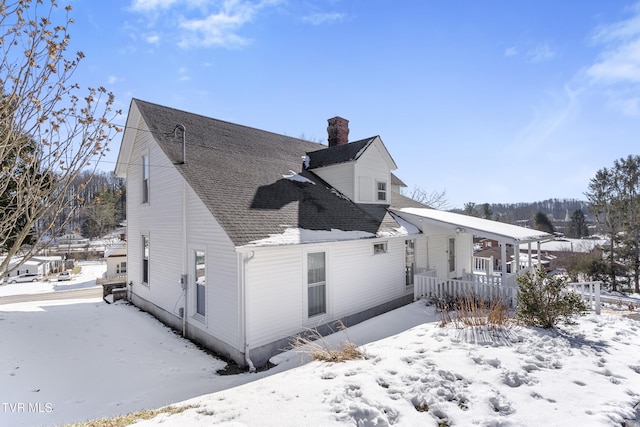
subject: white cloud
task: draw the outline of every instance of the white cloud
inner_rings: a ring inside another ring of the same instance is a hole
[[[239,28],[252,20],[259,5],[236,0],[226,0],[222,6],[221,10],[202,19],[192,19],[183,21],[179,26],[186,31],[179,44],[181,47],[202,46],[210,46],[233,47],[241,46],[247,44],[248,40],[235,33]]]
[[[335,23],[344,21],[346,18],[346,14],[342,13],[334,12],[329,13],[316,13],[303,17],[302,20],[313,25],[318,25]]]
[[[591,40],[596,46],[600,46],[601,50],[595,61],[584,69],[583,77],[586,86],[596,90],[605,87],[608,106],[627,116],[640,117],[640,2],[629,9],[631,15],[628,19],[599,27],[592,35]]]
[[[529,62],[536,63],[549,60],[556,56],[557,53],[547,44],[540,44],[526,52],[525,57]]]
[[[539,106],[533,110],[533,118],[520,132],[516,138],[512,147],[506,152],[516,153],[524,159],[546,150],[543,149],[549,142],[552,136],[569,121],[573,119],[580,109],[579,92],[571,89],[569,86],[565,86],[562,93],[548,93]]]
[[[510,48],[505,49],[504,56],[507,57],[512,57],[517,56],[519,52],[518,52],[517,48],[513,47],[508,47]]]
[[[131,5],[131,9],[144,12],[149,11],[160,9],[168,9],[175,4],[179,2],[179,0],[133,0]]]
[[[124,79],[123,78],[119,78],[115,76],[111,75],[108,78],[108,84],[113,84],[124,81]]]
[[[150,34],[152,35],[148,35],[145,39],[148,43],[153,44],[158,44],[160,40],[160,36],[157,34]]]
[[[592,37],[593,42],[605,46],[599,57],[597,61],[587,69],[586,74],[595,82],[607,84],[629,82],[636,83],[640,82],[640,3],[633,8],[634,15],[626,20],[599,28]]]
[[[246,25],[254,20],[257,14],[261,9],[278,4],[283,0],[223,0],[213,2],[209,0],[133,0],[129,9],[143,14],[148,21],[148,27],[157,30],[145,39],[149,43],[158,43],[161,38],[165,40],[177,40],[178,45],[183,48],[198,47],[220,47],[231,48],[238,47],[248,44],[250,40],[244,36],[240,34],[240,30]]]
[[[186,81],[191,80],[191,78],[189,74],[188,76],[189,69],[186,67],[182,67],[178,69],[178,80],[181,81]]]

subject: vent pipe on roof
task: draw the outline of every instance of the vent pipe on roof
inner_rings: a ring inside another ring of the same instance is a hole
[[[182,160],[179,164],[185,164],[186,162],[186,128],[185,126],[181,124],[177,124],[175,128],[174,129],[174,139],[177,135],[177,131],[179,128],[182,132]]]

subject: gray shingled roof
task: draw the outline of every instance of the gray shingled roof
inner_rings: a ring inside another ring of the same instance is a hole
[[[325,182],[311,171],[303,170],[303,157],[318,150],[326,151],[327,146],[206,117],[134,99],[136,105],[158,144],[221,225],[237,247],[284,232],[284,227],[317,230],[363,231],[374,234],[398,228],[396,221],[390,221],[386,209],[365,212],[362,207],[341,196]],[[182,157],[182,140],[181,131],[174,137],[173,130],[178,123],[186,127],[186,164],[179,164]],[[299,173],[317,184],[302,183],[283,178],[291,170]]]
[[[373,142],[376,136],[343,145],[340,145],[332,147],[328,147],[323,149],[308,153],[309,159],[309,169],[332,165],[356,160],[366,148]]]

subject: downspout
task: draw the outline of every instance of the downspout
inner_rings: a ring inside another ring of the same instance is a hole
[[[256,368],[250,358],[250,353],[248,339],[248,328],[247,323],[248,321],[247,304],[246,273],[246,266],[250,260],[254,258],[255,252],[252,251],[250,256],[247,256],[243,253],[238,253],[242,261],[241,278],[240,277],[241,299],[243,344],[244,350],[245,360],[250,372],[255,372]]]
[[[186,182],[183,178],[182,187],[182,243],[183,253],[182,268],[183,274],[181,277],[181,284],[184,294],[184,300],[182,318],[182,336],[186,338],[187,336],[187,320],[188,298],[188,280],[189,276],[187,272],[188,258],[187,238],[186,203]]]
[[[181,287],[184,293],[184,299],[182,315],[182,336],[186,338],[187,334],[188,287],[189,289],[188,282],[189,277],[188,272],[188,258],[189,256],[187,244],[187,232],[186,181],[183,177],[182,182],[182,248],[183,252],[182,267],[183,274],[181,275],[180,280]],[[182,160],[176,164],[186,164],[186,127],[181,124],[176,124],[173,133],[174,138],[177,137],[177,132],[179,128],[182,132]]]

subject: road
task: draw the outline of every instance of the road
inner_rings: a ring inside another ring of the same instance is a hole
[[[74,290],[42,293],[33,294],[13,295],[0,297],[0,305],[24,302],[69,299],[79,299],[102,298],[102,287],[93,287],[95,288],[90,288]]]

